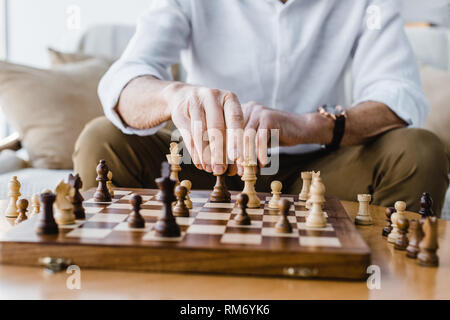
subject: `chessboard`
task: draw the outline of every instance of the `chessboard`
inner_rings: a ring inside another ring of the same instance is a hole
[[[297,195],[281,195],[292,202],[288,217],[293,233],[276,233],[274,226],[279,217],[278,210],[268,209],[269,193],[258,193],[260,208],[247,209],[252,222],[248,226],[237,225],[233,219],[237,212],[236,201],[237,192],[231,192],[232,201],[228,203],[214,203],[209,201],[210,191],[192,190],[190,195],[193,206],[188,217],[176,217],[181,229],[181,236],[176,238],[164,238],[156,236],[152,228],[160,215],[162,206],[155,196],[159,190],[116,188],[111,203],[96,203],[93,198],[94,190],[83,193],[86,220],[78,220],[72,225],[60,225],[58,235],[39,235],[34,231],[38,216],[32,217],[11,229],[0,241],[0,261],[5,264],[38,266],[41,258],[47,257],[68,259],[81,268],[93,268],[140,271],[203,273],[311,278],[367,279],[366,269],[370,264],[370,250],[340,202],[336,197],[327,197],[323,207],[328,217],[326,228],[306,228],[305,223],[307,211],[304,202],[298,201]],[[129,201],[133,192],[141,195],[143,200],[141,214],[146,222],[145,229],[130,229],[126,220],[132,209]]]

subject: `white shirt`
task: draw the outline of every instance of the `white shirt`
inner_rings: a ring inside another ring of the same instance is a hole
[[[187,83],[233,91],[242,103],[254,101],[266,106],[299,114],[313,112],[322,104],[341,104],[348,107],[370,100],[384,103],[411,126],[420,127],[425,120],[428,112],[428,104],[421,87],[418,70],[412,50],[404,32],[402,20],[400,14],[401,4],[400,0],[288,0],[285,5],[279,0],[156,0],[139,19],[136,32],[122,56],[105,75],[99,84],[99,94],[106,116],[126,134],[150,135],[156,132],[161,126],[145,130],[138,130],[125,126],[114,109],[121,93],[128,82],[139,76],[150,75],[166,80],[171,80],[170,65],[181,62],[187,73]],[[351,101],[346,101],[346,93],[351,96]],[[345,75],[349,69],[350,81]]]

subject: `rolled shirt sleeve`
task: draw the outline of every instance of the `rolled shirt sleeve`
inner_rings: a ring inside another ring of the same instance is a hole
[[[421,127],[425,121],[429,111],[429,105],[422,88],[418,69],[412,49],[405,34],[403,22],[400,15],[400,1],[384,0],[374,0],[367,11],[367,16],[362,27],[362,31],[354,50],[352,71],[353,77],[353,95],[354,105],[368,101],[374,101],[386,104],[396,115],[404,120],[410,127]]]
[[[120,59],[114,63],[101,80],[99,84],[98,92],[106,117],[125,134],[148,135],[156,133],[164,124],[145,130],[140,130],[127,126],[116,111],[116,106],[123,90],[130,81],[141,76],[150,75],[162,80],[172,80],[170,69],[171,65],[179,63],[181,50],[185,49],[188,45],[190,33],[190,24],[181,6],[177,0],[159,0],[152,2],[151,6],[139,19],[135,33]]]

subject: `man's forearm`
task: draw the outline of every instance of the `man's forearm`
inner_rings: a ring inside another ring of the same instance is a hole
[[[168,105],[167,97],[171,90],[175,90],[177,86],[181,87],[184,84],[170,81],[162,81],[150,76],[143,76],[132,80],[123,90],[116,108],[117,111],[126,125],[136,129],[149,129],[171,119],[170,111]]]
[[[387,131],[398,128],[405,127],[407,124],[401,119],[388,107],[382,103],[374,102],[365,102],[347,110],[347,115],[345,131],[341,144],[343,146],[359,145]],[[299,116],[299,124],[301,135],[298,139],[303,143],[316,143],[325,145],[331,142],[333,135],[334,121],[317,113],[313,113]]]

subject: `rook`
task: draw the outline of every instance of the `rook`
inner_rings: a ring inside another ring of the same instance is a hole
[[[407,257],[415,259],[416,258],[419,251],[419,244],[421,240],[423,235],[422,232],[422,227],[421,223],[417,220],[413,219],[410,223],[410,238],[408,246],[406,249],[407,253],[406,252]]]
[[[58,234],[58,227],[54,219],[53,210],[53,204],[56,198],[55,194],[49,192],[40,194],[40,200],[42,204],[43,209],[43,213],[40,215],[40,219],[36,229],[37,234],[43,235],[47,235]]]

